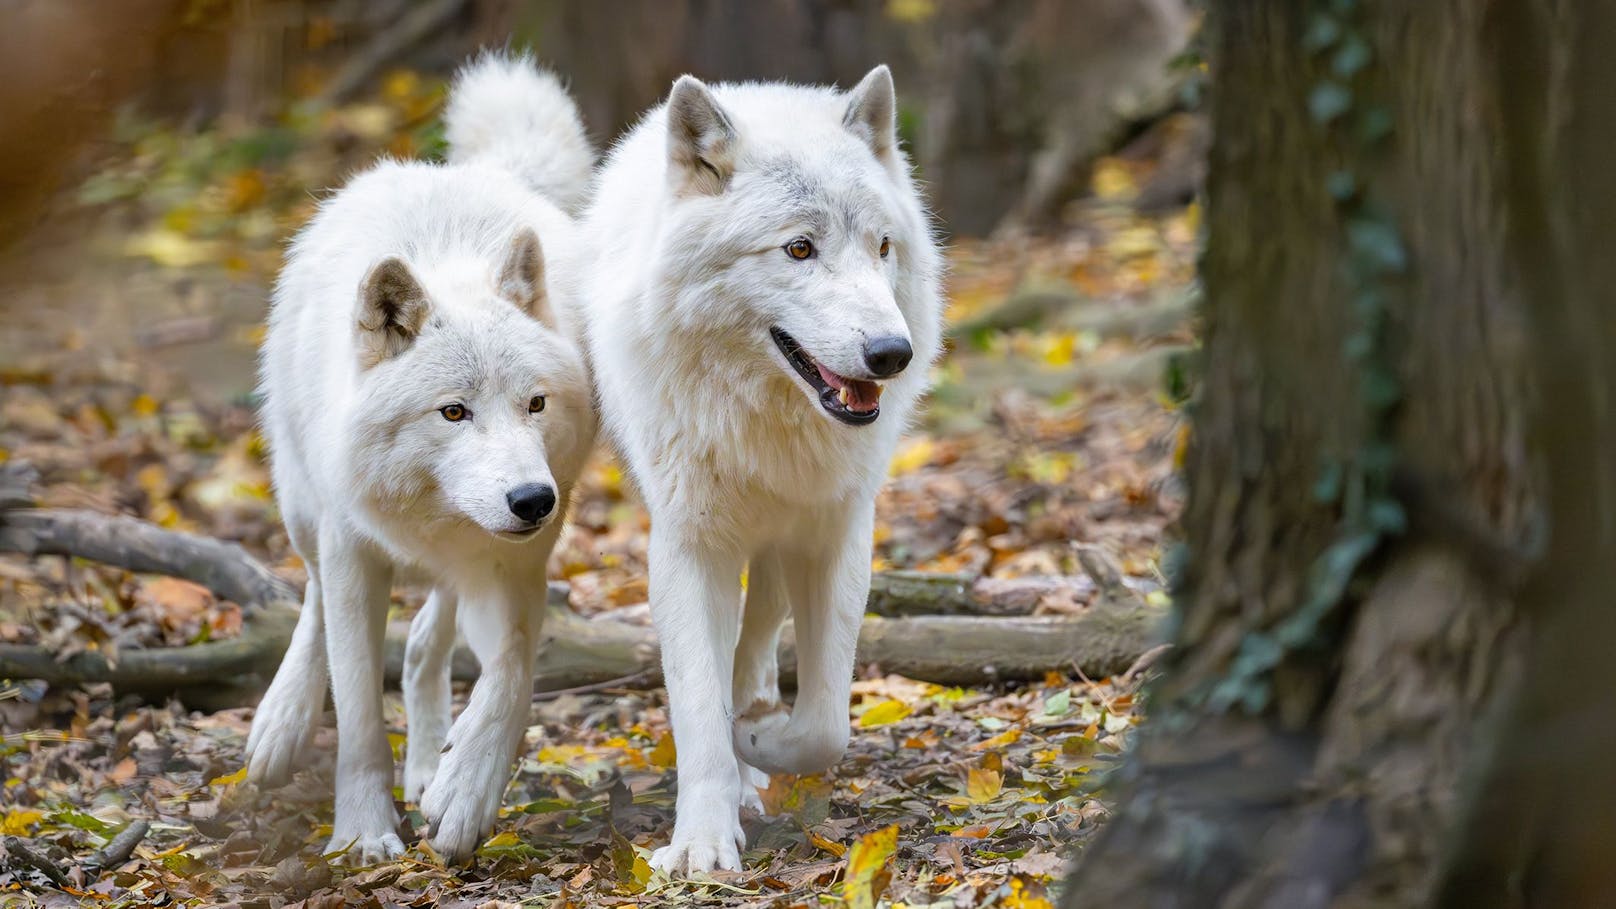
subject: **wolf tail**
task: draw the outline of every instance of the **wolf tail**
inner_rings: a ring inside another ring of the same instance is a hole
[[[587,199],[595,156],[585,132],[577,106],[554,74],[540,68],[528,54],[516,55],[488,51],[460,70],[452,87],[445,116],[450,161],[484,160],[507,168],[545,197],[569,213],[577,213]]]

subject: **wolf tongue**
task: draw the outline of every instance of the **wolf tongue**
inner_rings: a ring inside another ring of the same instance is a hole
[[[878,406],[881,390],[880,386],[873,382],[844,377],[816,362],[816,366],[820,375],[829,386],[837,392],[837,398],[845,408],[853,412],[866,413]]]

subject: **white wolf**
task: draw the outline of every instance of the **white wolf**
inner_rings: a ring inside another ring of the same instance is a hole
[[[568,320],[578,228],[558,205],[577,206],[588,186],[592,155],[575,108],[555,79],[523,59],[488,56],[461,73],[447,113],[454,164],[383,163],[350,181],[296,238],[275,291],[262,363],[265,432],[271,447],[276,494],[292,543],[310,570],[305,602],[290,649],[257,711],[248,744],[249,779],[267,787],[287,781],[317,728],[329,676],[338,723],[337,797],[330,848],[366,864],[402,853],[392,795],[393,764],[382,720],[382,643],[394,570],[423,574],[436,586],[413,630],[407,661],[409,726],[405,798],[419,797],[434,848],[453,859],[467,857],[493,822],[527,719],[545,587],[546,564],[596,428],[589,377]],[[463,714],[450,726],[448,661],[457,622],[482,667]]]
[[[650,599],[661,645],[678,757],[677,820],[670,844],[654,853],[652,865],[672,873],[738,868],[744,838],[737,813],[743,804],[756,806],[764,771],[816,771],[840,759],[849,738],[848,704],[856,640],[866,600],[871,560],[874,498],[939,349],[941,258],[896,135],[894,83],[883,65],[849,91],[780,84],[707,85],[688,76],[620,142],[600,170],[585,225],[595,262],[587,273],[587,335],[604,419],[651,512]],[[799,694],[789,715],[780,704],[776,662],[777,635],[788,612],[796,624]],[[743,619],[741,577],[749,569]]]

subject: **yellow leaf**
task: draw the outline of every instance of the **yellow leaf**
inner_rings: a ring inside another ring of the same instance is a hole
[[[861,837],[852,846],[848,856],[844,894],[851,909],[874,909],[890,877],[887,865],[897,846],[898,825],[894,824]]]
[[[888,699],[880,702],[866,710],[859,718],[858,723],[861,728],[868,728],[892,724],[897,722],[909,716],[913,711],[910,706],[899,701]]]
[[[1001,904],[1008,909],[1053,909],[1053,904],[1043,895],[1029,891],[1025,883],[1020,877],[1010,880],[1010,892]]]
[[[245,780],[247,773],[247,768],[245,765],[239,770],[229,774],[220,776],[210,780],[209,785],[214,786],[237,784]]]
[[[1067,366],[1073,362],[1077,348],[1077,335],[1067,332],[1062,332],[1048,338],[1043,347],[1042,357],[1045,364],[1050,367],[1059,368]]]
[[[893,477],[913,472],[930,463],[936,451],[936,446],[932,439],[925,435],[911,440],[902,446],[889,463],[889,472]]]
[[[1021,730],[1013,727],[991,738],[970,746],[972,750],[979,751],[1000,748],[1016,742],[1021,737]]]
[[[173,268],[188,268],[212,262],[219,255],[215,244],[193,240],[176,230],[159,228],[131,238],[125,245],[125,255],[148,258],[162,266]]]
[[[1115,158],[1106,158],[1096,163],[1093,173],[1092,186],[1096,196],[1109,201],[1125,201],[1137,195],[1138,190],[1136,182],[1126,166]]]
[[[142,393],[135,398],[131,405],[131,410],[137,417],[146,418],[153,416],[159,411],[159,405],[156,399],[150,395]]]
[[[808,836],[813,845],[839,858],[847,853],[847,847],[843,844],[832,841],[809,829]]]
[[[889,0],[887,7],[887,16],[896,22],[909,25],[918,25],[931,18],[936,12],[935,0]]]
[[[35,810],[18,808],[10,810],[0,822],[0,833],[8,835],[29,836],[33,828],[43,817],[43,812]]]
[[[671,732],[664,732],[649,755],[650,764],[660,768],[669,769],[676,767],[677,757],[675,743]]]
[[[998,771],[979,768],[973,768],[968,771],[967,784],[967,794],[972,802],[977,804],[989,802],[999,795],[1002,790],[1003,779],[1002,773]]]
[[[498,849],[511,847],[520,844],[520,838],[512,831],[507,830],[497,834],[490,838],[483,844],[481,848],[488,849]]]

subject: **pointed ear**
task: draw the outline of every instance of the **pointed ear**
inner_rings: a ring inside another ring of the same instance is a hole
[[[537,234],[530,228],[523,228],[516,235],[497,278],[497,291],[521,310],[553,329],[555,324],[548,302],[544,274],[543,254]]]
[[[426,295],[405,263],[397,257],[389,257],[373,267],[361,283],[357,325],[359,336],[359,351],[362,365],[368,367],[401,353],[413,343],[425,322],[430,306]]]
[[[843,122],[846,127],[865,141],[879,159],[886,161],[897,147],[895,90],[890,71],[883,63],[871,70],[848,94],[848,105]]]
[[[711,195],[721,193],[726,187],[733,172],[738,137],[730,119],[706,85],[691,75],[680,76],[674,85],[667,104],[668,146],[672,177],[678,190]]]

